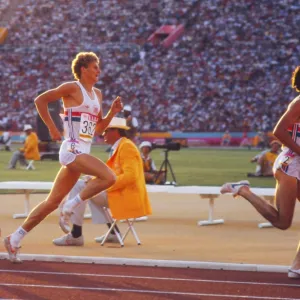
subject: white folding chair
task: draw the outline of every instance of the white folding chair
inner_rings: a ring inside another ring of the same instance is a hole
[[[26,170],[35,170],[34,164],[34,160],[30,160],[26,168]]]
[[[104,207],[104,211],[106,215],[107,219],[111,225],[109,229],[105,235],[104,238],[101,243],[101,246],[103,246],[113,229],[122,248],[124,245],[124,241],[129,232],[130,231],[131,231],[138,245],[141,245],[141,243],[137,234],[135,230],[133,225],[134,223],[134,219],[126,219],[125,222],[126,222],[128,226],[124,234],[123,235],[115,228],[119,220],[113,219],[109,209]]]

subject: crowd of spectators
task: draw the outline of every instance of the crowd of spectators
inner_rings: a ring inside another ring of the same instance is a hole
[[[298,31],[300,24],[299,5],[297,0],[260,1],[242,0],[238,1],[220,0],[163,0],[157,1],[139,0],[81,1],[69,0],[47,1],[23,0],[15,9],[13,16],[8,24],[9,34],[6,43],[0,47],[1,72],[0,89],[0,128],[18,130],[28,123],[34,126],[36,113],[33,100],[40,91],[56,86],[64,81],[73,80],[70,70],[71,60],[78,51],[95,51],[101,58],[103,71],[98,86],[104,93],[104,112],[106,112],[112,99],[117,95],[121,95],[125,103],[133,107],[133,115],[137,117],[142,131],[242,131],[246,128],[252,131],[270,131],[288,104],[295,96],[290,84],[291,72],[299,64],[300,48]],[[154,46],[147,40],[154,31],[164,24],[183,24],[185,28],[184,34],[170,47]]]
[[[10,0],[1,0],[0,5],[0,19],[5,13],[5,12],[8,8],[10,4]],[[0,24],[1,26],[1,22],[0,20]]]

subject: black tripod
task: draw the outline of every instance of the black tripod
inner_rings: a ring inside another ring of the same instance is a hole
[[[161,165],[154,182],[157,180],[162,171],[165,172],[165,177],[166,183],[164,184],[177,185],[175,175],[172,168],[171,164],[168,158],[168,156],[169,150],[167,149],[165,150],[163,150],[165,154],[165,156],[164,160]],[[168,176],[168,170],[170,170],[172,178],[172,181],[169,181],[167,180]]]

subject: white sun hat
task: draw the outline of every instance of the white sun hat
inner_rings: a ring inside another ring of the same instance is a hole
[[[107,127],[108,128],[117,128],[121,129],[128,130],[131,128],[126,125],[126,119],[124,118],[117,117],[113,117],[111,121]]]
[[[32,130],[33,129],[31,125],[30,124],[26,124],[24,127],[23,131]]]
[[[139,146],[140,150],[141,149],[144,147],[150,147],[150,149],[152,149],[152,145],[151,142],[147,141],[143,141]]]
[[[132,111],[132,107],[129,105],[125,105],[123,109],[124,111],[128,111],[131,112]]]

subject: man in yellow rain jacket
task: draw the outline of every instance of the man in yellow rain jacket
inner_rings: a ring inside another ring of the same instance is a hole
[[[16,167],[17,162],[19,161],[21,165],[26,166],[29,164],[26,160],[39,160],[40,156],[38,146],[38,138],[35,132],[32,131],[33,129],[31,125],[27,124],[24,127],[24,132],[26,133],[26,137],[24,145],[24,147],[14,152],[10,161],[8,169],[15,169]]]
[[[104,132],[104,141],[111,146],[110,155],[107,164],[115,173],[117,177],[115,184],[107,190],[99,194],[87,202],[89,202],[93,223],[101,224],[106,223],[110,226],[109,221],[106,217],[102,207],[109,207],[114,219],[123,219],[138,218],[144,216],[150,215],[152,211],[146,188],[142,159],[139,150],[131,140],[126,137],[126,132],[129,128],[126,124],[126,119],[114,117]],[[84,244],[82,233],[82,228],[86,201],[77,207],[71,217],[72,229],[68,228],[62,224],[60,225],[63,231],[68,234],[54,240],[53,243],[58,246],[79,246]],[[86,180],[79,180],[70,193],[66,201],[70,200],[83,189],[86,183]],[[114,242],[118,242],[113,230],[106,241]],[[103,237],[94,239],[98,242],[102,242]]]

